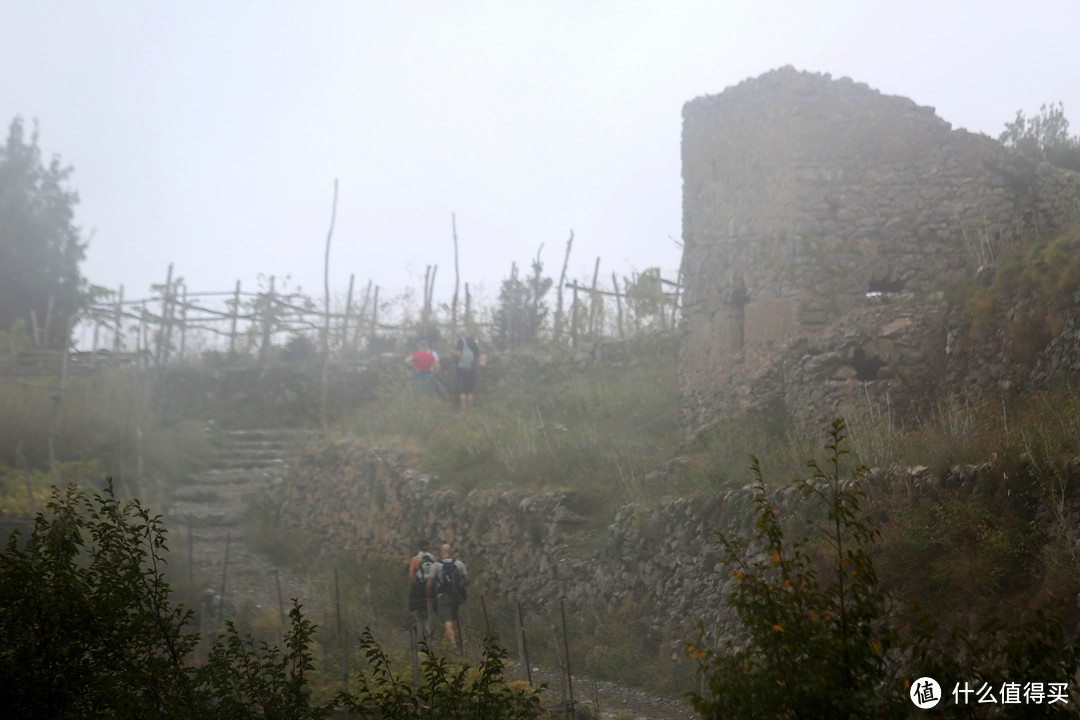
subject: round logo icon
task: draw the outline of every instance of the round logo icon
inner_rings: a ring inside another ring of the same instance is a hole
[[[921,709],[929,709],[934,707],[941,701],[941,689],[937,681],[930,677],[922,677],[915,681],[911,686],[909,693],[910,698],[914,705]]]

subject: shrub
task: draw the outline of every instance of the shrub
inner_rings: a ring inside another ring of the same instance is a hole
[[[756,499],[754,544],[741,536],[719,533],[733,587],[728,599],[749,637],[745,645],[729,640],[717,651],[690,646],[689,651],[700,661],[709,696],[691,694],[692,706],[706,718],[777,718],[806,717],[853,718],[894,716],[899,711],[896,699],[880,690],[889,684],[884,655],[896,643],[893,632],[881,623],[889,598],[880,588],[868,548],[875,531],[861,511],[863,469],[852,470],[850,481],[841,477],[841,460],[848,451],[842,447],[845,438],[842,421],[836,421],[831,429],[826,470],[812,461],[813,478],[796,482],[804,496],[817,498],[824,505],[826,522],[818,526],[831,558],[831,572],[821,578],[807,538],[788,539],[768,495],[757,460],[753,459]]]
[[[192,613],[174,602],[163,572],[167,547],[161,522],[135,501],[120,504],[109,481],[104,491],[88,496],[76,486],[53,496],[46,514],[38,514],[34,529],[22,545],[16,532],[0,557],[0,697],[5,697],[5,713],[17,717],[185,718],[251,718],[290,719],[326,717],[337,703],[353,709],[363,717],[384,698],[413,696],[412,689],[378,667],[381,651],[366,632],[366,649],[376,668],[358,695],[340,694],[330,703],[312,703],[308,682],[314,666],[310,643],[316,629],[294,601],[291,626],[280,647],[241,636],[232,622],[227,622],[225,634],[214,639],[206,663],[195,666],[189,657],[199,643],[199,635],[185,630]],[[439,708],[440,717],[526,718],[538,702],[535,692],[510,688],[502,674],[505,652],[489,639],[477,676],[448,671],[444,660],[428,656],[425,687],[416,694],[425,704],[397,705],[394,714],[374,715],[381,718],[427,717],[426,707]]]

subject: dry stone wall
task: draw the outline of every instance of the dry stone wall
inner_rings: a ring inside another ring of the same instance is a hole
[[[989,264],[1006,247],[1035,232],[1051,233],[1080,215],[1080,176],[1026,159],[988,137],[953,129],[930,109],[900,97],[884,95],[850,79],[796,71],[790,66],[686,104],[683,113],[684,246],[684,318],[679,367],[684,425],[691,429],[738,410],[781,407],[814,420],[828,419],[855,397],[897,401],[918,380],[932,354],[941,354],[945,340],[933,321],[940,314],[943,288]]]
[[[600,539],[584,531],[598,522],[582,517],[581,497],[567,488],[525,492],[507,486],[463,492],[442,485],[436,478],[410,470],[395,452],[341,442],[320,444],[312,448],[292,466],[286,479],[275,491],[271,502],[286,527],[302,530],[317,550],[354,553],[359,557],[401,561],[403,570],[419,536],[450,543],[489,596],[521,601],[529,610],[554,611],[563,600],[574,610],[633,617],[674,655],[680,652],[682,642],[696,637],[696,620],[705,619],[711,628],[720,624],[726,580],[713,533],[722,523],[749,524],[749,495],[739,501],[731,491],[719,497],[670,499],[655,507],[629,505],[614,515]]]
[[[504,486],[463,492],[442,485],[438,479],[409,469],[400,456],[388,450],[340,442],[317,444],[291,466],[286,481],[277,487],[271,499],[286,527],[297,529],[314,542],[315,551],[355,553],[359,557],[401,562],[402,577],[418,536],[454,545],[455,555],[467,563],[477,590],[492,598],[520,601],[528,612],[556,614],[561,601],[573,612],[610,625],[609,632],[646,632],[671,659],[682,658],[682,642],[697,640],[699,620],[713,642],[742,635],[740,624],[723,602],[732,589],[715,530],[750,534],[754,496],[750,486],[644,504],[625,505],[609,518],[582,518],[580,498],[572,490],[553,488],[531,492]],[[956,467],[940,479],[924,467],[875,471],[866,478],[871,500],[880,495],[916,496],[939,485],[958,491],[978,485],[978,477],[1001,478],[1003,470],[991,464]],[[770,500],[784,518],[808,500],[794,485],[777,489]],[[607,529],[598,539],[583,531],[598,524]]]

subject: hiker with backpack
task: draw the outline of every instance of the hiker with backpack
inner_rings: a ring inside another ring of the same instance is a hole
[[[434,579],[436,563],[434,556],[429,552],[429,543],[427,539],[419,539],[418,544],[419,552],[410,559],[408,574],[408,606],[411,622],[415,632],[417,643],[421,645],[425,644],[431,628],[428,606],[430,580]]]
[[[457,642],[455,628],[458,618],[458,609],[465,601],[467,597],[466,587],[468,582],[468,575],[465,565],[459,560],[455,560],[451,554],[450,544],[443,544],[440,549],[440,559],[435,565],[434,578],[428,582],[435,598],[436,611],[445,628],[446,636],[451,644],[461,649]]]
[[[455,378],[456,391],[459,396],[462,410],[468,410],[472,407],[475,388],[475,368],[480,354],[478,346],[475,340],[469,336],[466,327],[461,327],[458,331],[459,336],[456,347],[451,352],[457,359],[457,366]]]

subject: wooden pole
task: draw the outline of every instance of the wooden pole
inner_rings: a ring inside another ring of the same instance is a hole
[[[168,313],[170,309],[170,301],[172,289],[173,263],[169,263],[166,280],[161,301],[161,316],[160,321],[161,325],[157,334],[158,341],[155,356],[155,364],[160,365],[167,360],[169,339],[167,332],[172,329],[168,319]]]
[[[62,349],[59,385],[54,400],[55,405],[53,418],[48,439],[48,448],[50,468],[54,485],[66,490],[66,486],[61,486],[58,466],[54,450],[54,437],[59,432],[62,415],[63,402],[67,378],[67,370],[69,350],[69,340],[74,316],[69,316],[66,323],[65,338]]]
[[[359,342],[359,339],[364,320],[366,319],[370,298],[371,300],[372,285],[373,281],[369,278],[365,293],[363,304],[359,312],[353,339],[352,350],[355,351]]]
[[[187,300],[187,290],[186,285],[183,288],[183,292],[181,308],[180,327],[180,335],[179,362],[183,362],[185,350],[186,332]]]
[[[115,329],[113,347],[113,352],[119,352],[122,345],[122,309],[124,293],[124,286],[120,284],[118,294],[118,299],[116,306],[114,319],[115,325]]]
[[[465,283],[465,299],[464,322],[467,327],[471,321],[471,297],[468,283]]]
[[[188,590],[190,594],[194,591],[193,568],[193,517],[190,511],[187,515],[187,533],[188,567]]]
[[[571,346],[576,348],[577,344],[578,316],[578,286],[575,280],[572,286],[573,290],[572,296],[571,319]]]
[[[348,661],[346,637],[342,622],[341,609],[337,568],[334,568],[334,577],[335,601],[337,631],[340,645],[342,662],[342,692],[348,692]]]
[[[420,689],[420,676],[418,631],[415,620],[411,618],[409,623],[410,643],[410,654],[412,669],[412,683],[414,699],[419,699]]]
[[[487,611],[485,599],[481,593],[480,597],[480,601],[485,624],[486,633],[488,638],[491,638],[493,634]]]
[[[272,325],[274,297],[275,276],[270,276],[270,283],[268,291],[263,297],[262,338],[262,344],[260,350],[260,359],[264,361],[267,357],[270,349]]]
[[[572,228],[567,243],[566,251],[558,285],[557,306],[556,306],[554,334],[556,342],[560,342],[565,321],[563,306],[563,290],[574,234]]]
[[[232,305],[230,337],[229,351],[230,355],[235,354],[237,327],[237,323],[239,315],[240,303],[241,281],[238,279],[235,286],[234,297]]]
[[[355,275],[350,273],[350,277],[347,294],[345,311],[342,324],[341,340],[340,345],[343,352],[347,349],[349,333],[349,319],[351,311]]]
[[[612,278],[617,307],[617,319],[618,331],[620,340],[624,339],[624,333],[622,309],[621,298],[617,278],[614,270],[612,273]]]
[[[379,306],[378,302],[379,290],[379,286],[375,286],[374,299],[372,309],[371,332],[371,337],[374,338],[377,332],[378,326],[378,314]]]
[[[220,620],[223,614],[223,608],[225,601],[225,595],[227,587],[227,575],[229,559],[229,554],[231,542],[231,532],[227,532],[225,553],[222,574],[221,590],[220,599],[218,605],[218,620]]]
[[[569,696],[569,714],[572,719],[575,713],[572,681],[572,677],[566,620],[565,611],[565,603],[561,601],[560,606],[563,630],[563,640],[566,664],[567,685]]]
[[[428,322],[429,308],[429,283],[432,269],[432,265],[427,265],[424,279],[423,298],[423,302],[421,318],[421,333],[426,334]]]
[[[42,334],[41,346],[46,348],[49,347],[50,338],[49,338],[51,327],[52,318],[55,301],[55,297],[49,294],[47,306],[44,326]]]
[[[452,333],[456,333],[458,325],[457,318],[457,308],[459,296],[459,285],[460,281],[459,268],[458,240],[456,232],[456,218],[454,213],[452,213],[452,230],[454,250],[454,259],[455,281],[454,290],[451,307],[451,317]]]
[[[429,288],[427,294],[427,319],[425,322],[425,335],[428,331],[428,323],[433,313],[433,300],[435,281],[438,267],[437,264],[432,267],[432,271]]]
[[[279,614],[281,625],[285,626],[285,613],[283,599],[280,582],[279,571],[276,567],[274,572],[275,576],[275,582],[277,594],[277,598],[279,607]]]
[[[524,618],[520,602],[516,602],[518,625],[519,653],[519,658],[524,662],[527,680],[530,686],[532,685],[531,670],[527,647],[527,640],[525,628]]]
[[[588,333],[591,339],[594,333],[594,323],[596,310],[598,274],[601,258],[598,256],[596,260],[590,296],[590,309],[589,316]]]
[[[338,180],[335,178],[331,221],[326,240],[324,262],[324,324],[322,336],[322,361],[320,415],[322,432],[325,436],[328,431],[328,415],[327,411],[328,389],[329,341],[331,315],[330,308],[329,266],[331,240],[336,218],[336,207],[338,196]]]

